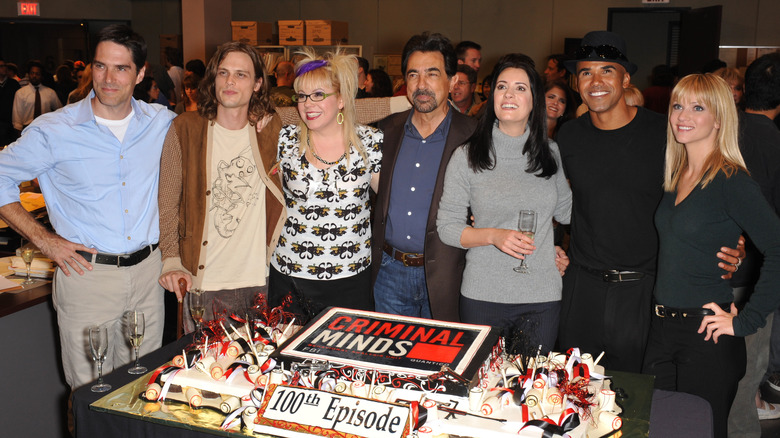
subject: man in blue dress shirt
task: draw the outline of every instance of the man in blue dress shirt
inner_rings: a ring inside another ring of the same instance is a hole
[[[109,349],[105,359],[106,371],[131,361],[132,349],[122,332],[121,317],[125,310],[142,310],[146,316],[146,340],[141,346],[141,354],[160,348],[163,328],[163,289],[157,282],[161,267],[161,258],[157,247],[159,232],[157,198],[160,156],[164,138],[174,114],[161,106],[146,104],[132,99],[133,88],[144,78],[146,44],[140,36],[124,25],[112,25],[100,31],[93,64],[93,91],[88,98],[55,112],[42,115],[25,129],[20,139],[0,153],[0,217],[57,264],[53,297],[59,325],[63,366],[67,383],[74,389],[94,380],[93,365],[86,354],[87,326],[106,323],[109,331]],[[38,177],[55,233],[43,228],[19,204],[18,183]]]
[[[374,291],[376,310],[385,313],[457,321],[460,288],[465,258],[465,251],[441,243],[436,228],[436,218],[443,187],[444,173],[453,151],[468,140],[476,126],[476,120],[454,111],[448,104],[448,94],[456,80],[457,58],[450,41],[441,34],[414,35],[407,43],[402,54],[402,69],[407,83],[407,96],[412,103],[412,110],[388,117],[378,124],[385,134],[380,184],[373,221],[372,269],[375,280]]]

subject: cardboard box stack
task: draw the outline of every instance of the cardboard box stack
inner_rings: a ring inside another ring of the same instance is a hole
[[[233,41],[240,41],[252,45],[275,45],[275,40],[273,37],[273,28],[272,23],[266,23],[254,21],[232,21],[232,37]]]
[[[335,45],[348,43],[348,23],[346,22],[327,20],[306,20],[305,24],[306,30],[306,45]]]
[[[303,20],[278,20],[279,34],[279,45],[290,45],[299,46],[305,44],[305,25]]]

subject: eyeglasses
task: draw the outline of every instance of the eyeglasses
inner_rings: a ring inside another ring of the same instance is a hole
[[[604,45],[594,46],[586,45],[578,48],[574,53],[574,60],[580,60],[588,58],[592,52],[595,52],[598,57],[605,59],[619,59],[624,61],[628,61],[627,57],[618,49],[610,45]]]
[[[302,93],[293,94],[291,98],[294,103],[300,103],[304,102],[309,99],[314,102],[318,102],[322,101],[328,97],[337,94],[335,93],[326,93],[319,91],[310,94],[306,94]]]

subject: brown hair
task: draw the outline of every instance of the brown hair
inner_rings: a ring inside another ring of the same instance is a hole
[[[249,103],[249,122],[253,125],[265,115],[275,110],[268,92],[268,83],[264,63],[253,47],[241,42],[227,42],[219,47],[208,63],[205,76],[199,86],[199,104],[198,113],[209,120],[215,120],[219,103],[216,97],[215,80],[219,66],[228,53],[235,52],[243,53],[250,57],[255,71],[255,80],[262,80],[260,88],[252,96]]]

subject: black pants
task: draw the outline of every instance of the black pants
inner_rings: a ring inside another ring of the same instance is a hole
[[[640,280],[611,283],[575,264],[570,264],[563,279],[562,305],[558,338],[560,352],[575,347],[596,357],[604,350],[605,355],[599,363],[607,369],[637,373],[641,372],[650,323],[652,296],[655,276],[646,276]]]
[[[460,300],[460,317],[462,322],[473,324],[489,325],[500,328],[503,336],[510,338],[521,337],[525,339],[513,339],[527,345],[535,354],[539,345],[543,346],[541,352],[545,355],[553,349],[557,334],[560,309],[560,301],[534,303],[514,304],[498,303],[471,299],[461,295]]]
[[[709,402],[712,408],[713,426],[716,438],[726,438],[729,412],[737,390],[739,381],[745,373],[746,357],[744,338],[724,335],[719,337],[717,345],[711,340],[704,342],[705,334],[697,333],[702,317],[680,318],[662,318],[653,316],[643,372],[655,375],[655,387],[659,389],[684,392],[700,396]]]
[[[289,294],[292,298],[291,304],[287,311],[295,313],[299,322],[307,322],[327,307],[334,306],[362,310],[373,310],[373,303],[371,289],[371,278],[370,269],[366,269],[353,276],[341,279],[331,280],[313,280],[294,277],[282,274],[272,266],[269,278],[268,300],[271,307],[279,306]]]

